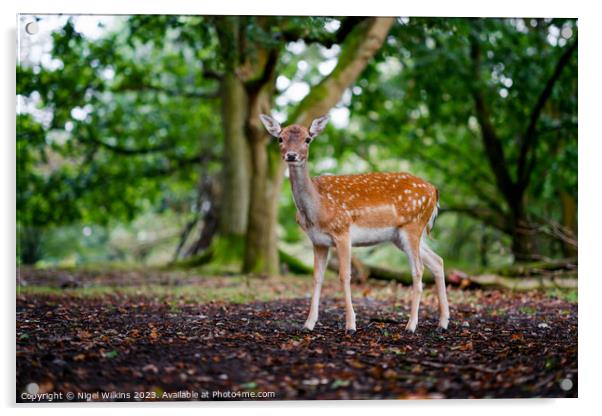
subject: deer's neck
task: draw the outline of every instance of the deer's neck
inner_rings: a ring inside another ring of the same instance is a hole
[[[305,224],[310,227],[318,221],[318,214],[320,207],[320,201],[319,194],[309,175],[307,164],[306,162],[299,165],[289,165],[289,172],[294,200],[301,217]]]

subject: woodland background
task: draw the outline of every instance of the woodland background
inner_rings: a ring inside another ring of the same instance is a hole
[[[333,120],[324,135],[312,145],[309,164],[312,174],[338,174],[374,171],[408,171],[426,178],[440,188],[441,210],[433,244],[449,264],[473,270],[523,261],[575,257],[577,245],[577,21],[572,19],[365,18],[216,16],[40,17],[40,34],[21,36],[17,74],[18,111],[17,118],[17,183],[18,263],[69,266],[96,263],[163,265],[183,261],[215,270],[274,274],[282,271],[290,256],[310,264],[308,241],[294,221],[295,210],[284,166],[273,143],[259,123],[258,113],[271,113],[284,124],[309,124],[313,118],[330,112]],[[405,262],[391,246],[358,250],[358,257],[370,264],[404,268]]]

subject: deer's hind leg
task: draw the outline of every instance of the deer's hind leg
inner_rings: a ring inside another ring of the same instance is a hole
[[[448,301],[447,301],[443,259],[432,250],[422,238],[420,253],[422,259],[425,266],[430,270],[434,277],[437,292],[439,308],[439,327],[442,329],[447,329],[450,315]]]
[[[410,317],[405,330],[414,333],[418,323],[418,314],[422,291],[422,279],[424,268],[423,261],[420,254],[420,235],[412,228],[400,228],[393,242],[399,248],[407,254],[410,263],[412,274],[412,296]]]

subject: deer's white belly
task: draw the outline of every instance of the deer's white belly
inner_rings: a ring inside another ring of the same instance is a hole
[[[390,241],[394,239],[398,230],[396,227],[369,228],[365,227],[359,227],[352,225],[350,229],[351,246],[368,246]]]
[[[397,234],[398,230],[396,227],[389,227],[375,228],[359,227],[352,225],[350,229],[350,238],[352,246],[367,246],[374,245],[385,242],[393,241]],[[314,245],[334,247],[334,242],[331,236],[327,233],[323,232],[317,228],[313,227],[306,230],[308,236]]]

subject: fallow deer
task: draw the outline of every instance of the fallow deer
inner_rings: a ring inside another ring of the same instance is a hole
[[[309,315],[304,325],[307,330],[313,330],[318,318],[320,295],[329,249],[335,247],[339,260],[339,276],[345,296],[346,332],[353,333],[356,329],[356,321],[351,299],[350,274],[351,247],[373,245],[385,242],[392,242],[408,256],[413,280],[410,318],[406,327],[407,331],[414,332],[417,326],[419,305],[421,297],[424,265],[433,273],[437,291],[439,307],[439,328],[447,329],[449,318],[449,309],[447,300],[443,261],[426,243],[425,235],[431,231],[438,211],[438,190],[425,180],[407,173],[373,173],[335,176],[327,175],[310,178],[307,163],[310,142],[327,126],[328,116],[314,119],[309,129],[299,125],[291,125],[282,129],[278,122],[269,116],[261,115],[260,119],[269,133],[278,139],[281,156],[288,165],[292,191],[297,210],[297,221],[313,244],[314,258],[314,287]]]

